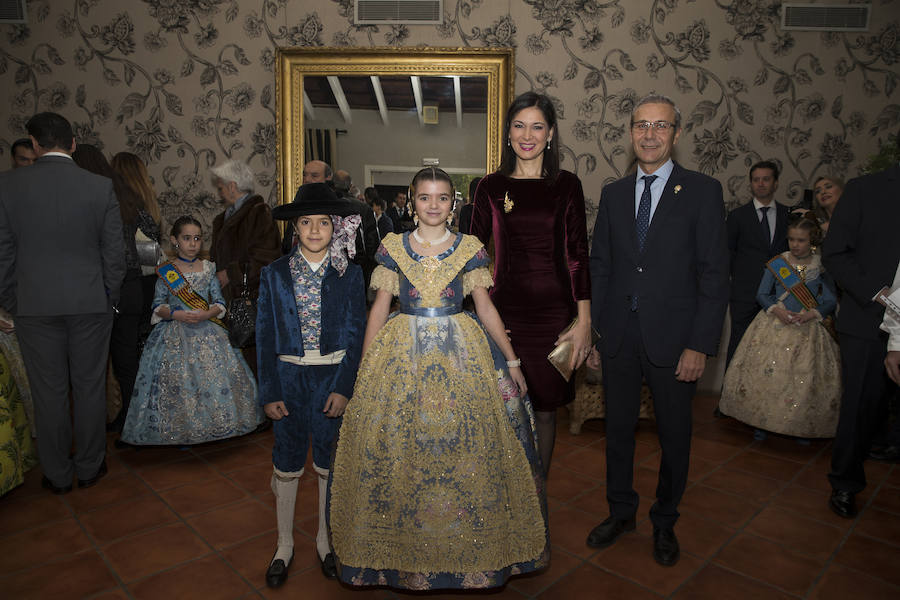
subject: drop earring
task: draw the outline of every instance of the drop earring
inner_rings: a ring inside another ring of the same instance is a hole
[[[511,142],[509,138],[508,138],[507,142],[507,146],[510,147],[511,147]]]
[[[546,146],[548,150],[551,148],[551,140],[548,140],[547,145],[548,146]]]
[[[418,227],[419,223],[419,219],[417,214],[414,213],[413,216],[413,221],[415,226]]]

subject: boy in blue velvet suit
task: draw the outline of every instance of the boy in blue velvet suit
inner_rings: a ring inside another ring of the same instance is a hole
[[[355,254],[355,235],[361,219],[349,202],[339,199],[324,182],[300,186],[293,203],[275,208],[272,212],[274,218],[289,221],[299,237],[299,243],[290,253],[262,269],[256,330],[259,376],[259,402],[273,422],[274,437],[272,490],[275,495],[278,530],[277,550],[266,572],[267,586],[277,587],[283,584],[293,557],[293,526],[296,495],[310,444],[319,487],[319,527],[316,539],[317,553],[326,577],[336,577],[334,558],[330,551],[325,520],[325,504],[329,464],[344,410],[353,390],[360,359],[365,323],[365,293],[361,268],[347,260]]]

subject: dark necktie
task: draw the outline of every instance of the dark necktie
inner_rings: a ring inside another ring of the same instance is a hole
[[[651,185],[658,176],[652,175],[646,175],[641,178],[644,182],[644,188],[640,200],[636,218],[636,230],[639,246],[639,250],[643,250],[647,235],[649,230],[651,207]]]
[[[771,231],[769,223],[767,216],[767,213],[770,207],[764,206],[759,208],[762,213],[762,216],[760,221],[765,238],[767,247],[771,245]]]
[[[636,230],[639,246],[639,251],[643,250],[649,228],[651,207],[651,185],[658,176],[652,175],[646,175],[641,178],[644,182],[644,187],[639,204],[636,219]],[[638,307],[638,297],[637,293],[632,293],[630,311],[636,311]]]

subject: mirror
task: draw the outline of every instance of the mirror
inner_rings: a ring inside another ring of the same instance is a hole
[[[406,186],[415,172],[427,163],[436,164],[452,175],[482,175],[496,169],[500,159],[503,114],[513,95],[513,48],[401,48],[279,48],[277,57],[278,113],[278,155],[280,170],[280,202],[290,202],[302,181],[303,165],[311,159],[324,159],[336,169],[347,170],[360,190],[368,186]]]

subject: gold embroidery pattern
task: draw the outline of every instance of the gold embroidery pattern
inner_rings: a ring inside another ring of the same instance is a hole
[[[400,313],[388,320],[364,355],[352,401],[344,415],[333,471],[330,516],[333,546],[342,563],[351,567],[403,571],[415,574],[443,572],[470,573],[491,571],[541,558],[546,546],[546,531],[539,493],[540,486],[510,421],[484,330],[467,314],[462,313],[446,317],[419,317]],[[481,247],[477,240],[463,241],[455,252],[442,261],[434,276],[410,259],[404,249],[387,240],[385,245],[410,279],[429,286],[429,293],[437,295]],[[451,265],[456,265],[454,274],[447,278]]]
[[[409,255],[403,245],[402,236],[395,234],[384,237],[383,244],[411,284],[419,291],[420,299],[418,306],[430,308],[443,306],[440,294],[456,277],[468,261],[481,249],[482,245],[478,239],[473,236],[465,235],[453,253],[441,260],[434,257],[427,257],[418,262]]]
[[[482,287],[489,290],[493,285],[493,279],[489,270],[487,267],[480,267],[463,274],[463,290],[464,296],[469,296],[475,287]]]
[[[399,296],[399,274],[382,265],[378,265],[373,271],[370,282],[370,288],[375,290],[382,289],[388,291],[394,296]]]

